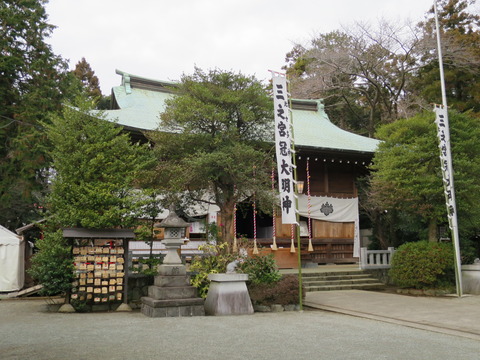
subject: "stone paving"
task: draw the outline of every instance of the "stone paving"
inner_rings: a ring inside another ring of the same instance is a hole
[[[276,359],[422,359],[448,360],[457,358],[462,360],[479,359],[480,341],[460,336],[418,329],[398,324],[317,310],[307,310],[300,312],[256,313],[252,315],[228,316],[207,316],[172,318],[149,318],[136,311],[128,313],[118,312],[64,314],[47,312],[45,300],[0,300],[0,356],[1,360],[20,359],[52,360],[59,359],[196,359]],[[349,293],[342,296],[357,300]],[[342,298],[337,294],[336,303]],[[409,309],[403,308],[404,313],[408,313]]]
[[[314,308],[329,311],[388,322],[412,327],[470,338],[480,341],[480,295],[466,295],[460,298],[456,296],[431,297],[423,296],[412,296],[371,291],[347,290],[349,291],[335,291],[313,292],[306,294],[305,304]]]

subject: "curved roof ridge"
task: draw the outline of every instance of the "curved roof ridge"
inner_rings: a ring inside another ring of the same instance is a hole
[[[178,82],[174,81],[161,80],[144,77],[136,75],[117,69],[115,70],[116,74],[117,74],[122,76],[122,80],[125,76],[129,76],[132,79],[134,79],[146,81],[159,84],[160,85],[174,86],[178,86]]]
[[[153,130],[158,128],[160,121],[160,115],[165,109],[165,101],[173,96],[171,88],[179,83],[154,80],[140,77],[116,69],[117,74],[122,75],[122,85],[113,88],[112,93],[119,108],[112,110],[107,110],[103,112],[108,120],[114,121],[118,119],[118,124],[131,129],[146,130]],[[296,146],[308,148],[329,149],[339,151],[350,151],[364,153],[373,153],[380,142],[379,140],[363,136],[340,128],[331,121],[326,113],[322,99],[292,99],[292,113],[295,141]],[[128,86],[123,81],[130,79]]]
[[[292,116],[294,127],[295,144],[302,147],[342,150],[352,151],[366,153],[373,153],[380,142],[379,140],[360,135],[341,128],[334,124],[329,118],[325,111],[323,101],[320,99],[311,100],[305,99],[305,103],[316,103],[316,108],[306,107],[297,107],[292,106]]]

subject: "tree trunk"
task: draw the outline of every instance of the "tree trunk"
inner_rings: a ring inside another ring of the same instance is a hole
[[[372,107],[371,106],[369,114],[368,129],[368,135],[373,138],[375,131],[375,125],[374,112],[374,108]]]
[[[384,214],[380,213],[376,213],[375,216],[374,225],[376,229],[375,233],[378,240],[379,246],[379,250],[383,250],[388,248],[389,244],[387,236],[387,232],[386,229],[388,225],[386,220]]]
[[[233,215],[234,217],[234,204],[229,204],[227,203],[221,210],[222,232],[222,240],[229,244],[230,249],[232,249],[234,236]]]
[[[431,219],[430,220],[428,226],[428,238],[429,242],[436,242],[438,241],[437,236],[437,225],[435,220]]]
[[[155,232],[154,234],[155,226],[155,217],[153,217],[149,220],[151,221],[150,227],[150,231],[151,237],[149,243],[149,260],[150,258],[149,268],[152,269],[152,264],[151,260],[153,259],[153,243],[155,239]]]

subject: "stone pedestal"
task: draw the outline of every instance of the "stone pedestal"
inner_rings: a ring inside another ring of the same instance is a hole
[[[205,315],[204,306],[204,299],[197,297],[197,292],[195,287],[189,285],[189,278],[186,274],[186,269],[184,265],[180,264],[164,264],[159,267],[159,274],[154,279],[154,285],[148,288],[148,297],[143,297],[141,310],[144,315],[151,317],[168,317],[191,316],[201,316]]]
[[[210,274],[209,278],[211,282],[205,304],[205,313],[208,315],[236,315],[253,314],[254,310],[251,301],[246,284],[248,278],[248,274],[239,274],[233,273],[231,274]]]
[[[462,276],[463,292],[467,294],[480,295],[480,262],[475,264],[467,265],[462,265]]]

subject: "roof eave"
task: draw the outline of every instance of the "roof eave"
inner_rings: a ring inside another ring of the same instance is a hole
[[[316,152],[321,151],[329,153],[335,152],[336,153],[341,153],[346,155],[359,156],[371,157],[374,155],[375,151],[358,150],[346,149],[332,148],[320,147],[312,146],[300,145],[296,145],[296,151],[297,153],[303,151],[301,150],[310,151],[314,151]]]

